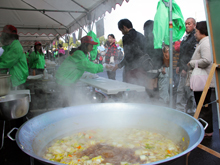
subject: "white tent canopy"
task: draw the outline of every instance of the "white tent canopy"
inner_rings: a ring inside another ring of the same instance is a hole
[[[116,3],[117,4],[121,5],[124,0],[0,0],[0,29],[3,29],[4,25],[10,24],[14,25],[18,29],[18,33],[20,37],[19,41],[26,41],[28,42],[36,40],[41,41],[49,41],[54,40],[57,35],[62,36],[67,33],[71,33],[75,31],[79,28],[90,24],[96,20],[100,17],[105,14],[106,11],[111,12],[112,8],[116,9],[115,8]],[[126,0],[127,2],[130,0]]]

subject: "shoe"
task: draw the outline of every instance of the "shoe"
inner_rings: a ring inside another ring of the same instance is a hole
[[[205,133],[204,137],[212,137],[213,133],[214,132],[210,133]]]

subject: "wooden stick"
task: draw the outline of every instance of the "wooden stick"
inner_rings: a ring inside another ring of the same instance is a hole
[[[188,165],[188,163],[190,152],[187,154],[186,161],[186,165]]]
[[[202,107],[206,96],[210,85],[214,74],[217,66],[218,66],[217,64],[213,63],[212,67],[209,74],[207,81],[201,96],[200,99],[200,100],[195,113],[194,116],[194,118],[198,119],[199,115],[201,111],[201,109]]]
[[[198,147],[199,148],[217,157],[220,158],[220,153],[217,152],[201,144],[199,144]]]

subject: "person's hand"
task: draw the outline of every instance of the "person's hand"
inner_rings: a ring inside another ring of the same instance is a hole
[[[162,74],[166,74],[165,67],[163,67]]]
[[[115,66],[112,71],[116,71],[118,68],[118,64],[115,64]]]
[[[177,67],[176,70],[176,74],[179,74],[179,67]]]
[[[191,66],[189,62],[187,65],[188,68],[191,68]]]
[[[181,75],[183,77],[185,77],[187,73],[185,70],[182,70]]]

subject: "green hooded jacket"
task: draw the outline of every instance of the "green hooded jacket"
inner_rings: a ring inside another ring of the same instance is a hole
[[[100,42],[99,38],[97,38],[96,34],[92,31],[90,31],[87,35],[87,36],[91,36],[94,41],[95,42],[99,43],[97,45],[93,45],[93,49],[90,53],[90,58],[92,61],[96,59],[98,51],[97,49],[100,44]]]
[[[40,54],[37,50],[37,53],[34,52],[36,51],[33,51],[30,56],[29,65],[30,68],[35,69],[44,69],[45,65],[45,63],[44,54]]]
[[[103,71],[103,66],[100,64],[95,64],[89,60],[86,56],[83,51],[79,50],[76,50],[72,56],[68,56],[60,66],[57,71],[55,76],[56,78],[56,82],[61,85],[64,86],[68,86],[72,85],[78,80],[79,80],[85,71],[92,73],[104,72]]]
[[[9,69],[9,73],[11,76],[11,80],[13,88],[14,87],[19,85],[25,83],[29,73],[28,74],[28,69],[26,57],[22,47],[19,41],[18,40],[14,40],[11,44],[12,45],[3,46],[4,51],[1,57],[0,58],[0,68],[7,68]]]
[[[159,49],[163,47],[162,46],[163,40],[167,46],[168,44],[169,46],[169,8],[165,6],[164,2],[161,0],[158,3],[157,7],[157,11],[155,16],[154,19],[154,25],[153,29],[154,39],[154,47],[155,49]],[[176,4],[175,0],[173,0],[172,3],[172,13],[173,31],[173,42],[177,41],[181,39],[185,32],[185,23],[180,7]],[[164,0],[165,2],[169,2],[169,0]]]

